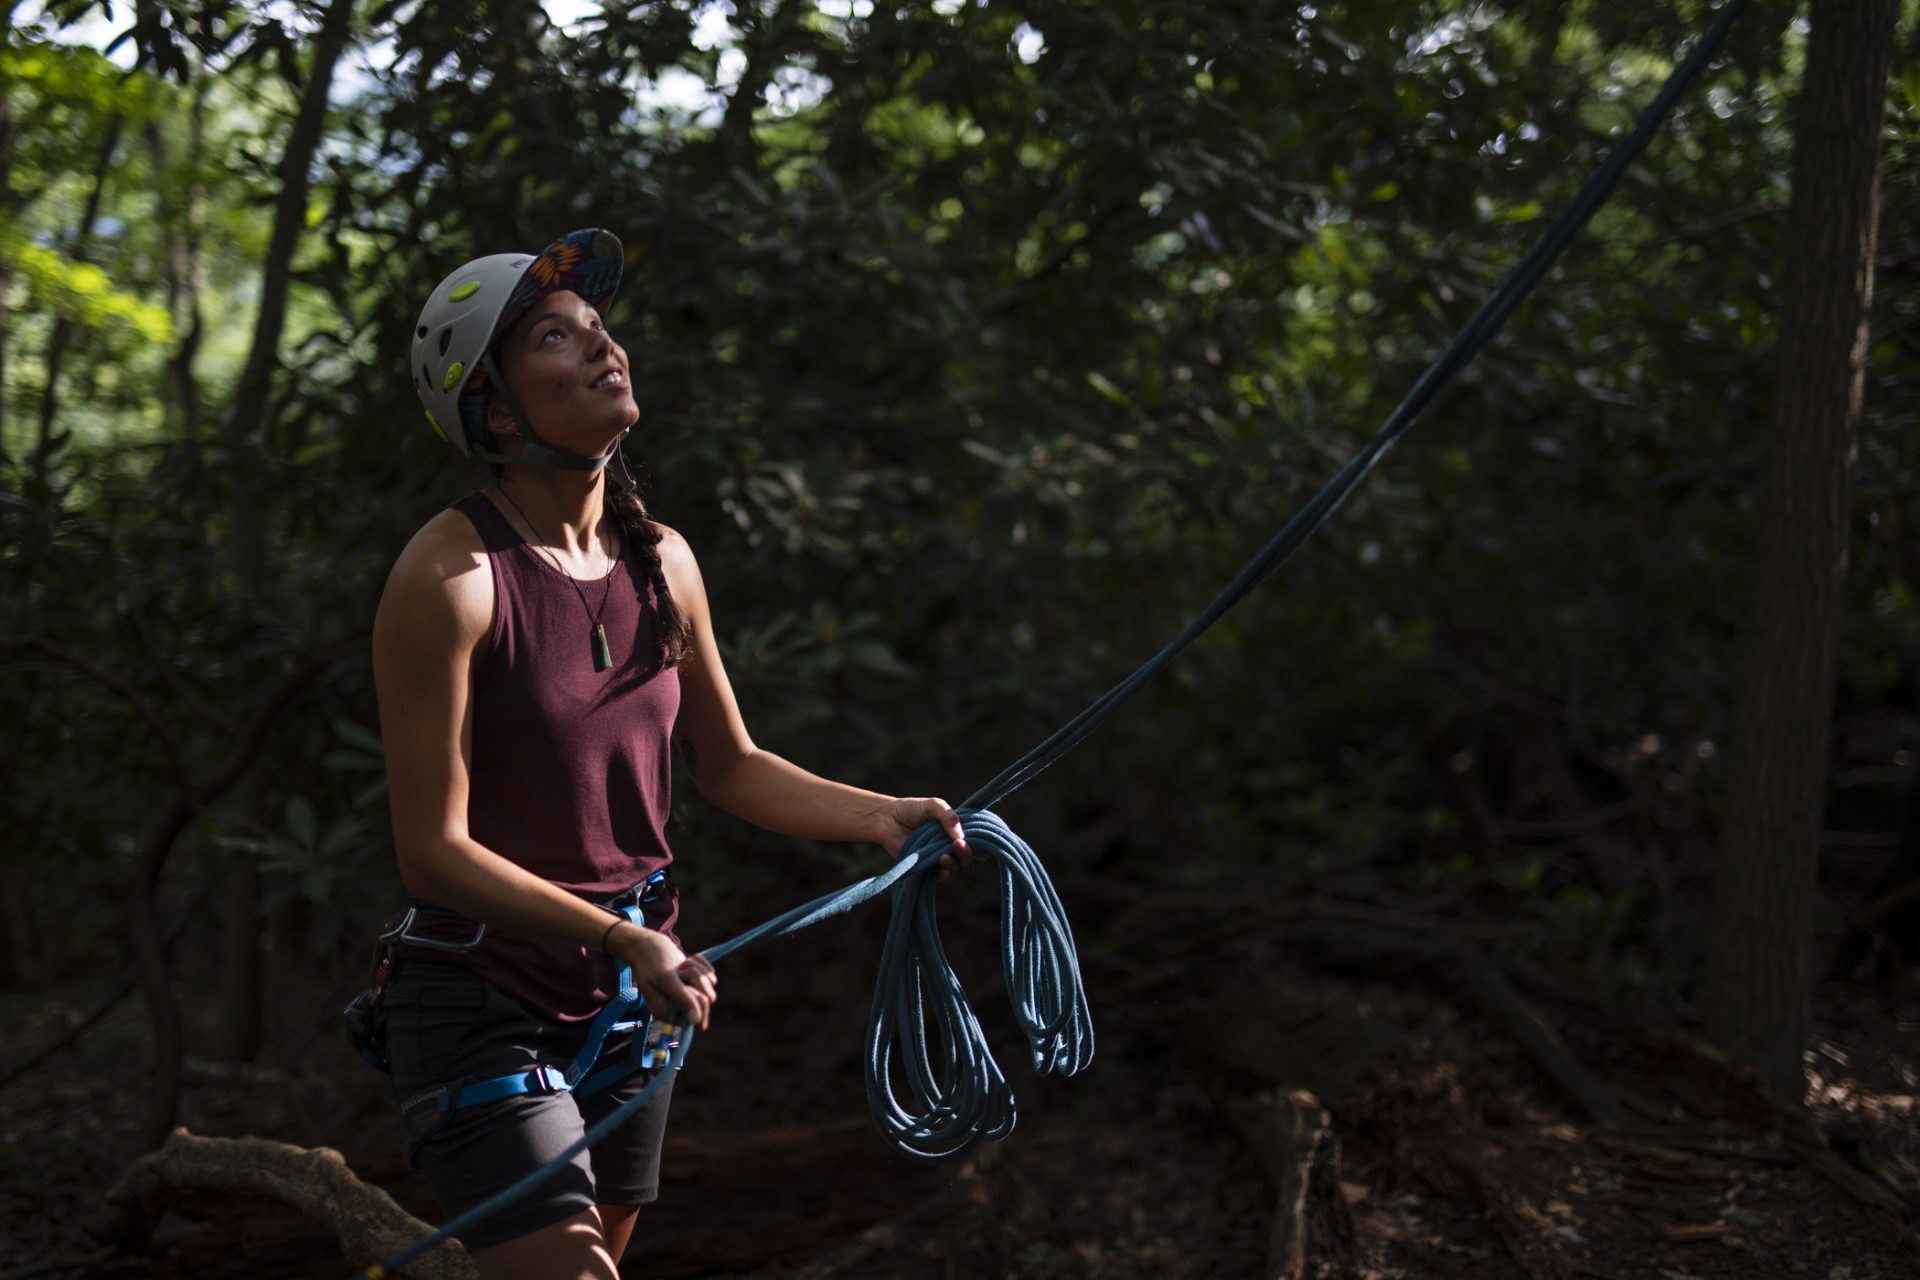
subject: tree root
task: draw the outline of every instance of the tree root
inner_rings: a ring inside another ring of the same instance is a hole
[[[1744,1093],[1780,1129],[1793,1156],[1863,1204],[1905,1215],[1914,1208],[1905,1194],[1884,1179],[1853,1165],[1834,1149],[1831,1140],[1815,1119],[1796,1103],[1782,1099],[1764,1083],[1756,1071],[1734,1063],[1726,1053],[1713,1044],[1685,1032],[1644,1032],[1639,1038],[1647,1044],[1683,1053],[1712,1069]]]
[[[107,1193],[105,1216],[94,1224],[95,1234],[104,1238],[137,1239],[144,1235],[164,1194],[178,1188],[258,1192],[291,1204],[338,1237],[348,1267],[360,1269],[394,1253],[432,1228],[406,1213],[386,1192],[363,1182],[352,1173],[339,1153],[329,1148],[308,1149],[259,1138],[230,1139],[198,1137],[176,1128],[160,1148],[135,1160]],[[410,1264],[404,1273],[419,1280],[475,1280],[478,1274],[463,1247],[450,1240]]]
[[[55,1054],[75,1043],[135,989],[137,978],[131,967],[116,986],[90,1009],[49,1041],[0,1071],[0,1088],[4,1088]]]
[[[1628,1119],[1619,1101],[1597,1077],[1569,1051],[1550,1023],[1521,995],[1490,961],[1473,949],[1462,946],[1458,951],[1458,966],[1465,986],[1504,1030],[1512,1041],[1527,1053],[1596,1124],[1618,1127]]]

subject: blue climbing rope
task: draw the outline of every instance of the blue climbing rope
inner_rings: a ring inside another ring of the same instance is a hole
[[[936,877],[911,875],[897,884],[867,1033],[866,1088],[870,1110],[886,1138],[905,1154],[930,1161],[955,1157],[981,1141],[998,1140],[1012,1131],[1016,1118],[1015,1099],[940,942],[934,904]],[[1001,932],[1002,968],[1018,1025],[1027,1037],[1036,1072],[1074,1075],[1092,1060],[1093,1034],[1071,932],[1063,907],[1035,852],[994,814],[964,808],[959,811],[969,846],[998,864],[1003,906]],[[892,1088],[895,1050],[919,1109],[909,1110]],[[935,859],[948,847],[944,832],[933,824],[916,835]]]
[[[1184,631],[1152,658],[963,802],[958,809],[969,845],[998,864],[1002,896],[1002,963],[1008,991],[1038,1071],[1074,1074],[1091,1062],[1093,1034],[1074,946],[1064,910],[1036,854],[989,809],[1063,756],[1271,573],[1323,525],[1422,412],[1492,338],[1613,190],[1680,97],[1711,59],[1748,0],[1727,0],[1715,21],[1640,114],[1629,134],[1592,175],[1538,242],[1398,405],[1378,435],[1287,523]],[[890,891],[894,909],[881,959],[867,1047],[866,1084],[870,1110],[888,1140],[912,1158],[945,1159],[1012,1132],[1016,1102],[940,944],[934,910],[936,877],[926,874],[951,845],[937,823],[916,830],[890,869],[789,910],[704,952],[711,962],[768,938],[793,934]],[[682,1065],[694,1038],[687,1026],[665,1066],[647,1086],[544,1166],[359,1276],[379,1280],[529,1192],[636,1113]],[[915,1098],[910,1108],[893,1089],[896,1064]]]

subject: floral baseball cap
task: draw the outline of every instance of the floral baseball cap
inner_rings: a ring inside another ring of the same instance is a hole
[[[568,233],[547,246],[528,265],[495,324],[493,339],[497,341],[534,303],[555,292],[570,290],[602,311],[611,302],[621,282],[625,258],[621,241],[606,229],[588,228]]]

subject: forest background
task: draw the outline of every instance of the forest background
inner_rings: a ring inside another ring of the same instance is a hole
[[[174,1125],[378,1146],[387,1119],[337,1029],[375,930],[398,902],[365,637],[386,570],[414,528],[485,475],[464,468],[423,420],[404,356],[425,293],[458,262],[598,224],[623,237],[630,264],[610,325],[631,353],[642,422],[627,445],[651,508],[701,555],[725,661],[756,742],[822,774],[882,791],[961,798],[1166,642],[1369,435],[1606,152],[1713,11],[1708,5],[1412,2],[844,3],[227,3],[0,5],[0,844],[0,976],[12,1022],[2,1070],[16,1095],[77,1063],[122,1063],[130,1088],[93,1102],[74,1184],[95,1186]],[[1316,539],[1096,736],[1001,808],[1056,872],[1091,969],[1095,1018],[1178,971],[1198,999],[1228,937],[1383,932],[1469,938],[1533,990],[1639,1026],[1699,1028],[1742,636],[1748,631],[1779,322],[1806,6],[1760,3],[1533,300]],[[1881,217],[1809,952],[1830,986],[1882,979],[1894,1010],[1920,929],[1898,895],[1920,866],[1920,6],[1901,5],[1887,87]],[[688,1126],[767,1122],[797,1101],[753,1093],[754,1065],[820,1025],[836,1047],[794,1087],[803,1103],[850,1115],[878,911],[731,968],[713,1036],[713,1092],[684,1103]],[[779,840],[706,807],[681,773],[673,818],[691,947],[876,868],[879,851]],[[948,891],[957,951],[991,973],[993,896],[986,876]],[[323,1104],[240,1098],[245,1072],[279,1072]]]

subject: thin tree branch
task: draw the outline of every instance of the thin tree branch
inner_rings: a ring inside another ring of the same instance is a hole
[[[729,158],[752,148],[752,119],[761,95],[794,43],[794,35],[807,33],[800,22],[806,7],[797,0],[779,0],[764,23],[752,23],[752,3],[743,4],[735,11],[747,20],[748,60],[728,102],[716,138],[719,155]],[[756,34],[763,37],[756,43],[752,39]]]
[[[1667,233],[1638,240],[1630,246],[1633,250],[1643,251],[1673,243],[1703,240],[1718,232],[1739,224],[1756,219],[1782,215],[1786,212],[1786,206],[1770,203],[1753,203],[1729,210],[1690,227],[1683,227]]]
[[[137,971],[130,966],[116,987],[64,1031],[17,1062],[0,1071],[0,1089],[3,1089],[53,1055],[73,1044],[134,990],[138,979]],[[186,911],[181,914],[167,934],[165,944],[170,949],[187,927],[188,922],[196,919],[205,897],[204,892],[197,895]]]
[[[1000,319],[1017,310],[1040,285],[1064,268],[1078,252],[1084,249],[1114,224],[1118,217],[1130,207],[1137,207],[1137,201],[1122,199],[1103,208],[1090,219],[1081,233],[1056,250],[1049,258],[1016,282],[1004,295],[983,307],[980,314],[982,319]]]
[[[177,697],[224,732],[231,733],[238,729],[235,721],[209,704],[193,690],[188,687],[170,663],[166,661],[141,602],[134,600],[127,605],[125,612],[145,647],[154,669]]]
[[[159,740],[166,755],[172,782],[177,791],[187,792],[191,787],[178,746],[153,707],[138,691],[118,677],[54,641],[41,635],[0,635],[0,648],[33,648],[47,654],[117,693],[126,699]]]
[[[154,828],[132,867],[127,888],[130,938],[143,991],[147,1000],[155,1042],[154,1076],[147,1121],[139,1136],[140,1150],[154,1150],[164,1142],[174,1126],[182,1077],[184,1049],[180,1013],[171,988],[153,897],[161,872],[178,839],[202,808],[241,778],[257,758],[266,735],[284,709],[332,665],[367,642],[369,633],[362,632],[314,653],[293,670],[245,718],[228,755],[218,766],[177,795]]]

